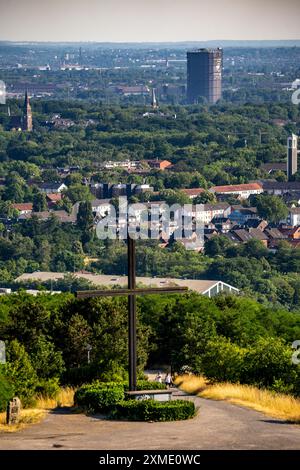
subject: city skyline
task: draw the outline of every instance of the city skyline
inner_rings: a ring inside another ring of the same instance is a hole
[[[83,4],[78,0],[54,0],[50,1],[30,0],[24,2],[20,0],[0,0],[0,40],[21,41],[120,42],[165,42],[227,40],[296,40],[300,38],[298,21],[300,10],[300,0],[289,0],[285,2],[266,0],[263,5],[257,0],[216,0],[212,3],[202,0],[153,0],[150,6],[147,1],[129,0],[125,2],[118,0],[88,0]]]

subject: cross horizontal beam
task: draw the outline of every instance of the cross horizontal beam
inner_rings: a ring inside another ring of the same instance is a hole
[[[175,286],[173,287],[154,287],[150,288],[120,289],[93,290],[87,291],[79,291],[75,293],[77,298],[87,298],[103,296],[113,297],[118,296],[144,295],[174,293],[182,293],[188,291],[188,287]]]

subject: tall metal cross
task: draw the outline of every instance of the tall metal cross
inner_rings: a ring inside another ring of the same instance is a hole
[[[128,344],[129,366],[129,391],[136,391],[137,375],[136,334],[136,296],[138,295],[174,293],[184,293],[189,289],[186,287],[164,287],[136,288],[136,261],[135,240],[128,236],[127,240],[128,252],[128,289],[95,290],[85,291],[80,291],[76,293],[77,298],[86,298],[108,296],[114,297],[119,296],[128,296]]]

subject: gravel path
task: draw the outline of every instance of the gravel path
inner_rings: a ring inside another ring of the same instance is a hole
[[[268,417],[261,413],[221,401],[215,401],[192,397],[185,397],[194,401],[199,408],[197,416],[191,420],[178,422],[156,423],[123,422],[103,420],[100,416],[88,417],[82,414],[74,414],[67,409],[63,409],[49,413],[43,422],[32,426],[15,434],[0,434],[0,450],[29,449],[65,449],[92,449],[103,450],[120,449],[124,450],[141,449],[157,450],[162,449],[255,449],[300,449],[300,426],[288,424],[282,421]]]

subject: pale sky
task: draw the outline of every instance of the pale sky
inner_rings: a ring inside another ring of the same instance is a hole
[[[249,40],[300,39],[300,0],[0,0],[0,40],[27,41],[80,41],[125,42],[200,41],[217,39],[230,40]]]

